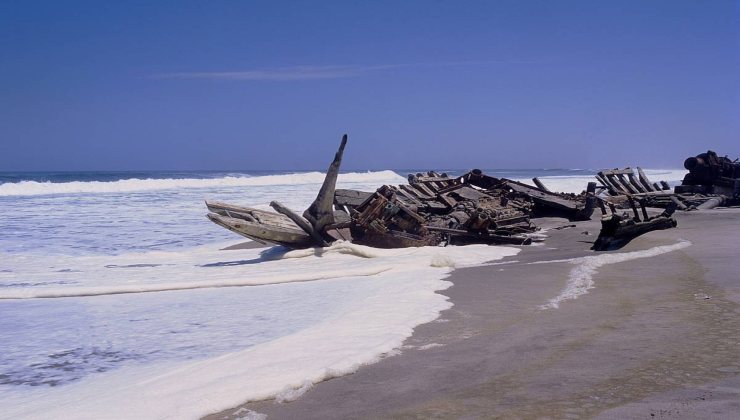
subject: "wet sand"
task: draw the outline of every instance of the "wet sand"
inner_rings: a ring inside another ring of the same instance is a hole
[[[599,220],[578,223],[576,227],[556,230],[570,223],[562,219],[538,219],[537,224],[549,229],[545,245],[527,247],[518,255],[488,266],[456,270],[449,278],[455,285],[444,292],[455,305],[433,322],[417,327],[398,354],[361,368],[354,374],[322,382],[294,401],[279,403],[272,400],[251,403],[209,416],[214,419],[243,417],[248,410],[265,414],[271,419],[384,418],[647,418],[740,418],[740,265],[738,249],[740,234],[740,208],[676,214],[679,228],[648,233],[612,254],[638,251],[688,240],[693,245],[661,255],[601,266],[593,276],[595,287],[576,299],[563,301],[558,308],[542,309],[542,305],[561,293],[576,265],[570,262],[532,263],[596,255],[589,248],[599,232]]]

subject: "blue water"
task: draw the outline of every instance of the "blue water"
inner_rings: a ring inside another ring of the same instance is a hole
[[[267,203],[276,198],[297,209],[306,208],[318,189],[321,174],[305,175],[282,172],[49,172],[0,173],[0,399],[28,388],[59,387],[127,366],[205,358],[238,350],[296,332],[325,319],[371,283],[330,281],[235,288],[52,299],[2,299],[3,292],[88,286],[106,287],[135,281],[139,283],[166,283],[204,280],[231,270],[237,278],[258,274],[271,264],[259,264],[259,250],[218,252],[225,245],[248,241],[206,220],[205,198],[267,208]],[[348,188],[375,189],[378,177],[390,183],[404,180],[394,173],[370,175],[371,183],[364,182],[365,174],[354,175],[354,181],[340,184]],[[280,266],[269,269],[281,275]],[[151,252],[173,252],[160,256]]]

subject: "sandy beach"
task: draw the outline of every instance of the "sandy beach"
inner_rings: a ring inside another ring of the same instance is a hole
[[[543,245],[526,247],[517,255],[487,266],[455,270],[449,279],[455,285],[442,293],[455,305],[436,320],[418,327],[397,353],[349,375],[322,382],[291,402],[259,401],[213,414],[209,419],[239,418],[264,414],[270,419],[383,418],[720,418],[739,418],[740,406],[740,277],[737,273],[737,237],[740,226],[740,208],[677,213],[678,229],[651,232],[634,240],[620,250],[598,253],[588,250],[599,232],[599,219],[575,224],[563,219],[537,219],[549,236]]]

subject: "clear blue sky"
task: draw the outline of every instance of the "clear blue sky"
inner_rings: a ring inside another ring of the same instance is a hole
[[[536,168],[609,167],[639,164],[648,167],[680,167],[684,158],[710,149],[740,157],[740,22],[738,1],[715,0],[557,1],[232,1],[0,1],[0,170],[248,169],[310,169],[326,167],[344,131],[350,134],[344,169],[419,168]]]

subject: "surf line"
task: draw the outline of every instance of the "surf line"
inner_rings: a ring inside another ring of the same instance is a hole
[[[598,255],[562,260],[536,262],[540,263],[569,262],[576,265],[570,272],[566,285],[560,294],[539,307],[540,310],[554,309],[559,307],[560,303],[566,300],[572,300],[588,293],[589,290],[595,287],[594,276],[602,266],[637,259],[652,257],[685,248],[691,245],[691,241],[681,240],[675,244],[659,246],[645,250],[622,253],[606,253]]]
[[[372,270],[363,269],[347,270],[337,274],[327,273],[318,273],[310,277],[292,276],[287,276],[275,282],[262,282],[256,283],[247,279],[210,281],[198,283],[178,283],[143,285],[131,285],[107,287],[81,287],[76,290],[22,290],[5,292],[0,295],[0,300],[84,297],[161,292],[216,288],[255,286],[263,286],[324,280],[349,277],[367,277],[377,275],[393,269],[393,267],[382,267]]]

